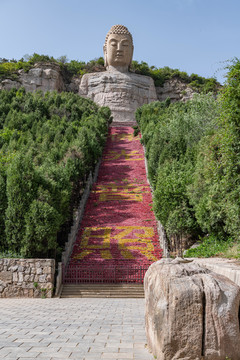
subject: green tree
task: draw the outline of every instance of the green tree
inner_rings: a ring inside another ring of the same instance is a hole
[[[8,206],[6,210],[6,220],[5,224],[6,228],[6,239],[9,249],[13,251],[20,252],[22,246],[22,242],[25,234],[25,223],[24,218],[33,199],[36,191],[36,178],[31,154],[24,155],[26,154],[19,153],[14,159],[7,170],[7,178],[6,191],[8,203]]]
[[[72,222],[74,210],[78,204],[87,178],[101,155],[108,131],[108,125],[111,119],[111,114],[109,108],[100,108],[90,100],[84,99],[73,93],[65,93],[49,92],[45,94],[41,92],[31,93],[26,93],[24,89],[6,91],[0,91],[0,233],[0,245],[4,250],[24,254],[28,256],[46,256],[63,246]],[[34,215],[37,220],[33,220]]]
[[[6,247],[5,240],[5,214],[7,206],[6,184],[6,177],[0,170],[0,249],[2,249],[2,250]]]
[[[23,255],[28,257],[33,256],[35,257],[40,256],[47,256],[50,250],[56,250],[57,246],[57,237],[56,235],[60,228],[62,220],[62,216],[58,213],[56,209],[49,205],[48,203],[37,200],[34,200],[31,204],[28,212],[25,217],[25,224],[26,230],[23,238],[22,245],[22,251]]]
[[[239,238],[240,230],[240,202],[239,198],[240,184],[240,137],[239,133],[240,117],[240,106],[239,102],[240,96],[240,62],[237,58],[229,68],[228,78],[219,100],[221,107],[220,115],[216,120],[215,130],[202,140],[197,161],[193,184],[189,189],[191,201],[194,206],[197,218],[199,223],[205,231],[221,236],[231,235],[235,239]]]
[[[214,125],[214,120],[218,113],[218,105],[212,95],[198,95],[191,100],[185,103],[177,103],[171,104],[167,101],[162,103],[152,103],[137,110],[136,116],[142,135],[142,141],[145,145],[147,158],[148,162],[149,178],[154,189],[154,210],[157,217],[164,226],[169,239],[174,237],[179,245],[183,238],[195,237],[202,232],[196,218],[194,208],[190,200],[188,189],[192,183],[199,143],[203,137],[213,129]]]

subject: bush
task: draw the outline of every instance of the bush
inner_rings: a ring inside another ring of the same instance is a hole
[[[194,252],[200,256],[210,256],[217,252],[223,251],[232,241],[239,242],[240,234],[240,137],[239,133],[240,119],[240,60],[235,59],[229,68],[226,84],[217,100],[210,96],[201,95],[184,104],[154,103],[144,106],[137,111],[137,119],[142,135],[142,140],[146,148],[149,170],[149,177],[154,189],[154,209],[158,218],[165,227],[169,240],[173,237],[179,242],[184,238],[192,237],[196,239],[204,234],[210,234],[197,250],[191,250],[191,257]],[[199,81],[204,84],[204,79],[199,80],[197,75],[192,75],[192,82]]]
[[[188,75],[186,72],[181,71],[178,69],[172,69],[167,66],[163,68],[149,67],[147,63],[145,62],[138,63],[137,61],[133,61],[130,70],[133,72],[143,75],[151,76],[154,80],[155,86],[159,87],[163,87],[165,82],[170,79],[177,78],[181,80],[198,92],[206,94],[210,92],[217,93],[221,87],[219,83],[217,82],[215,78],[205,78],[195,74]]]
[[[40,92],[33,93],[26,93],[24,89],[6,91],[0,91],[0,213],[0,251],[22,254],[26,256],[54,256],[56,251],[65,243],[66,239],[61,233],[62,229],[66,229],[66,237],[71,223],[74,209],[77,205],[85,184],[88,175],[93,169],[101,155],[106,138],[111,114],[109,108],[100,108],[90,100],[84,99],[72,93],[61,93],[53,92],[44,94]]]
[[[185,103],[178,103],[170,104],[168,101],[160,103],[158,102],[145,105],[136,111],[136,116],[142,136],[142,141],[146,149],[146,155],[148,163],[148,172],[150,181],[154,189],[154,210],[157,217],[163,225],[169,238],[175,238],[180,243],[183,239],[196,238],[203,232],[196,219],[193,205],[190,200],[188,189],[192,183],[199,143],[201,139],[213,129],[214,125],[214,120],[218,113],[218,104],[211,95],[198,95],[191,100]]]
[[[213,235],[211,235],[211,236],[203,238],[200,243],[196,248],[188,249],[185,253],[185,257],[201,257],[206,258],[218,255],[218,253],[221,257],[221,254],[227,250],[233,244],[233,240],[230,238],[226,239],[224,238],[220,238]]]
[[[239,104],[240,92],[240,61],[236,59],[229,69],[226,85],[223,90],[219,100],[221,107],[221,111],[219,116],[216,120],[216,125],[214,131],[206,137],[202,139],[199,150],[192,186],[189,193],[199,223],[204,230],[208,232],[213,233],[217,236],[230,236],[235,239],[239,239],[240,231],[240,200],[239,196],[240,188],[240,137],[239,133],[240,117],[240,108]]]

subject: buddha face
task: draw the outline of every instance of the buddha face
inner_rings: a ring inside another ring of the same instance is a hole
[[[132,59],[133,51],[133,47],[131,39],[129,35],[127,34],[110,34],[108,38],[105,50],[105,61],[107,66],[111,66],[116,68],[121,67],[125,67],[128,69],[131,63]]]

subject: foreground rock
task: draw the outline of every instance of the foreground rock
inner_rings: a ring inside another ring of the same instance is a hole
[[[187,260],[191,260],[195,263],[214,272],[224,276],[228,278],[238,285],[240,288],[240,261],[235,259],[219,258],[193,258]]]
[[[162,259],[150,266],[144,281],[146,304],[146,330],[148,345],[153,354],[159,360],[223,360],[227,357],[232,360],[240,360],[239,306],[240,302],[240,288],[229,279],[201,267],[197,264],[181,262],[181,260]]]

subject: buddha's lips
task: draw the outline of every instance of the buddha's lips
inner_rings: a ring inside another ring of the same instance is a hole
[[[151,210],[152,200],[150,188],[146,176],[144,157],[144,152],[140,142],[140,137],[133,137],[133,128],[127,127],[111,127],[103,155],[97,182],[93,187],[85,210],[85,214],[72,253],[70,264],[86,264],[87,266],[124,264],[131,265],[146,265],[162,257],[162,250],[160,249],[157,231],[157,226],[153,212]]]

